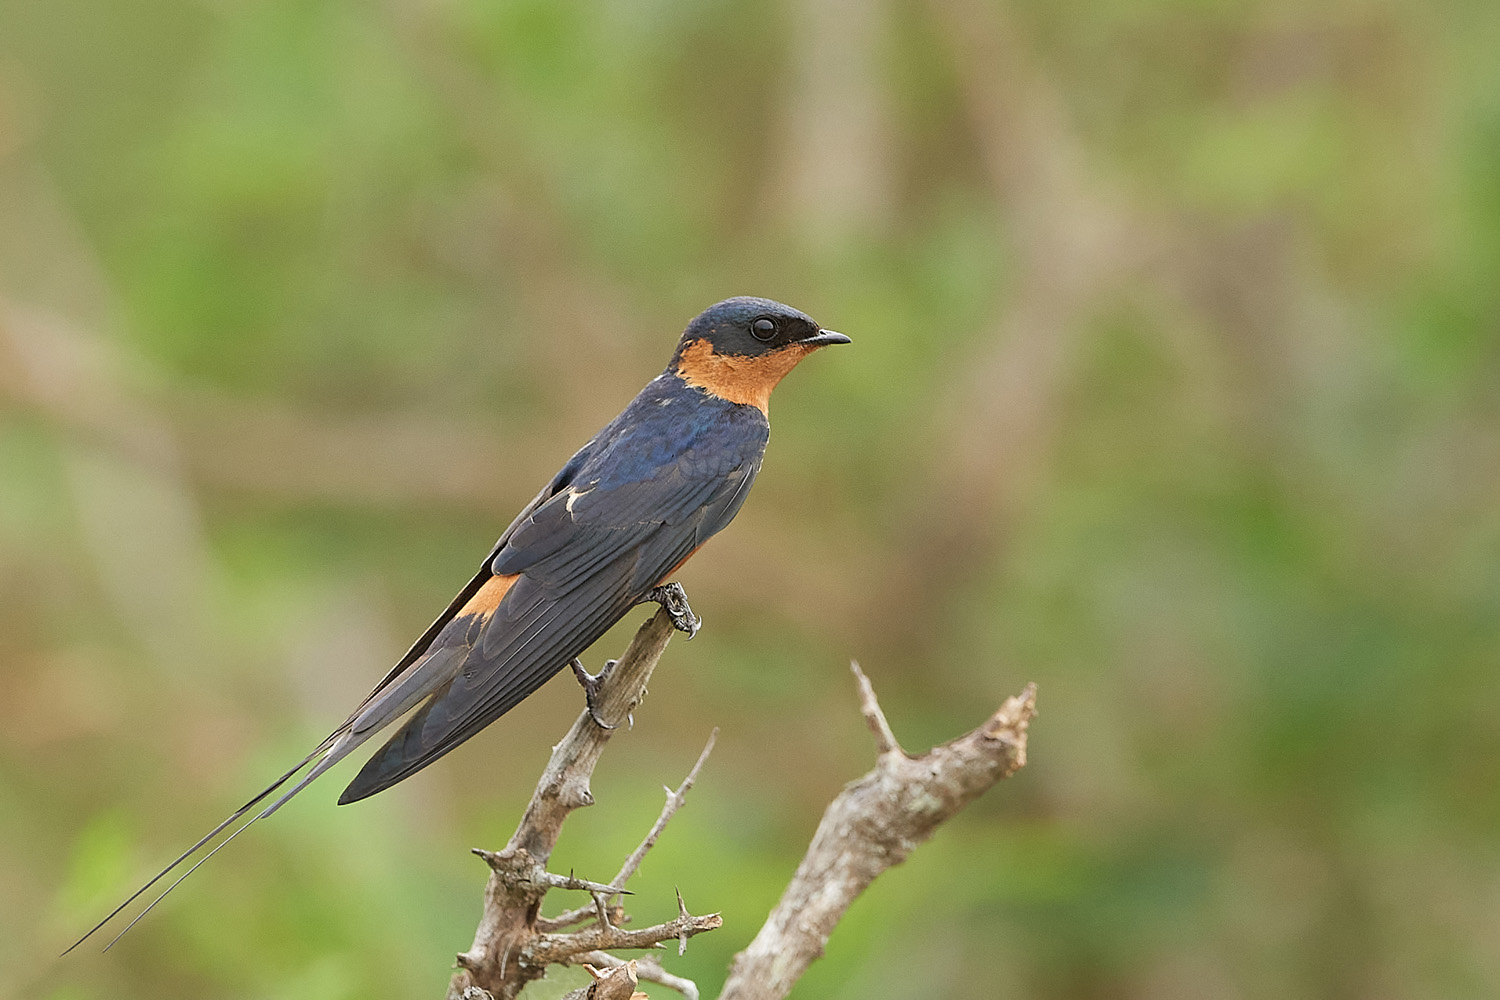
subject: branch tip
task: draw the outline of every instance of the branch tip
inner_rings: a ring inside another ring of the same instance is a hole
[[[582,966],[590,975],[593,981],[589,987],[569,993],[563,1000],[576,997],[587,998],[591,1000],[631,1000],[647,996],[634,990],[638,982],[635,959],[619,965],[611,965],[602,970],[586,963]]]
[[[1030,722],[1037,714],[1036,703],[1037,689],[1033,681],[1027,684],[1020,694],[1008,697],[980,730],[987,739],[999,739],[1023,743]]]
[[[639,980],[656,983],[667,987],[681,993],[686,1000],[700,1000],[700,993],[694,981],[671,974],[664,969],[654,956],[648,954],[639,959],[631,960],[637,962],[636,972]],[[625,960],[619,958],[606,952],[594,951],[575,956],[567,960],[569,964],[587,963],[599,967],[615,968],[626,964]]]
[[[679,887],[674,887],[679,910],[679,916],[685,927],[687,923],[690,919],[690,915],[684,901]],[[687,934],[685,929],[678,935],[679,949],[679,956],[684,955],[687,947]]]
[[[857,683],[862,713],[874,738],[879,756],[883,757],[893,754],[908,756],[899,744],[880,705],[869,680],[855,660],[850,660],[850,666]]]
[[[809,965],[822,956],[830,934],[852,902],[885,870],[903,860],[939,827],[989,788],[1025,765],[1026,729],[1035,711],[1035,687],[1029,684],[1020,695],[1008,699],[981,727],[913,759],[903,753],[892,735],[869,682],[857,663],[850,663],[860,691],[861,707],[881,754],[875,766],[865,777],[848,784],[827,808],[808,849],[780,900],[750,944],[735,957],[719,1000],[777,1000],[787,995]]]

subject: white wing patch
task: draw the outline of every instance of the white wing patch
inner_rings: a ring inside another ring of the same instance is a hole
[[[591,484],[589,488],[581,491],[571,487],[565,492],[568,494],[565,503],[565,509],[571,515],[574,511],[574,506],[578,499],[592,491],[595,484]]]

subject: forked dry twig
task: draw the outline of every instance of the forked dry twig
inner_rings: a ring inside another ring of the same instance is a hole
[[[475,851],[491,868],[483,915],[472,948],[457,957],[461,968],[450,983],[449,1000],[512,1000],[526,983],[542,977],[549,964],[583,964],[596,974],[595,984],[571,995],[595,1000],[635,997],[638,980],[660,983],[698,1000],[696,984],[666,972],[654,959],[626,961],[607,954],[610,949],[650,949],[676,939],[680,955],[691,936],[723,926],[720,914],[692,915],[679,892],[677,918],[641,929],[626,928],[624,911],[610,902],[628,893],[625,885],[682,804],[713,747],[717,730],[680,786],[671,791],[655,824],[609,884],[548,872],[545,867],[565,818],[574,809],[593,802],[588,779],[614,729],[597,725],[586,709],[554,752],[515,834],[501,852]],[[981,727],[915,757],[902,749],[865,674],[852,663],[863,714],[878,750],[875,769],[851,784],[830,804],[808,850],[781,899],[749,946],[737,956],[720,1000],[781,1000],[817,956],[849,905],[881,872],[898,863],[974,798],[1025,765],[1028,726],[1035,713],[1035,686],[1008,700]],[[672,632],[669,616],[660,611],[643,626],[596,696],[596,712],[608,727],[625,720],[643,697],[646,683]],[[587,892],[591,902],[548,919],[538,916],[543,895],[552,887]]]
[[[604,726],[600,726],[586,708],[554,751],[515,833],[501,851],[475,851],[490,867],[483,912],[472,947],[456,957],[461,970],[453,976],[448,993],[450,1000],[459,1000],[481,989],[497,1000],[512,1000],[526,983],[542,977],[548,965],[581,961],[581,954],[593,957],[607,949],[644,949],[675,939],[681,949],[689,937],[721,926],[719,914],[694,916],[680,906],[678,919],[639,929],[623,928],[624,914],[608,901],[628,893],[624,885],[680,806],[713,746],[713,735],[683,784],[668,796],[666,807],[640,846],[630,855],[614,880],[608,884],[547,872],[546,865],[568,814],[594,801],[588,782],[605,745],[644,697],[647,683],[674,630],[666,611],[659,611],[640,628],[626,652],[597,690],[594,709]],[[543,895],[552,888],[589,892],[591,903],[547,921],[538,916]],[[556,933],[563,928],[592,919],[592,924],[570,933]]]

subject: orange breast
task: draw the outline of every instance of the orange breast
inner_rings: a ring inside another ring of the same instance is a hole
[[[697,340],[687,346],[681,355],[676,373],[689,385],[701,388],[721,398],[735,403],[755,406],[768,416],[768,403],[772,391],[782,378],[815,348],[795,344],[755,357],[716,354],[707,340]]]

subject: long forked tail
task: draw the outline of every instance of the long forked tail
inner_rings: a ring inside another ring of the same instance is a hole
[[[66,955],[81,945],[142,896],[244,817],[250,817],[175,879],[105,946],[106,951],[189,875],[253,823],[272,814],[324,772],[436,691],[443,690],[463,663],[470,649],[467,641],[431,648],[432,635],[490,576],[487,566],[475,577],[444,614],[342,724],[304,758],[234,812],[121,903],[62,954]],[[251,812],[305,769],[309,769],[293,786],[260,812]]]
[[[148,891],[284,785],[322,754],[323,756],[304,779],[270,807],[254,815],[190,867],[164,890],[105,946],[106,951],[127,932],[183,880],[227,844],[257,820],[269,815],[304,787],[314,777],[352,749],[347,743],[347,731],[341,730],[332,734],[293,767],[248,801],[133,893],[61,954],[66,955],[81,945]]]
[[[442,649],[437,655],[422,655],[398,673],[388,677],[371,693],[350,718],[293,767],[253,797],[120,904],[62,954],[71,952],[248,813],[251,817],[200,858],[151,901],[106,946],[106,951],[189,875],[253,823],[272,814],[324,772],[449,680],[467,652],[467,647]],[[263,810],[252,814],[255,808],[311,765],[310,769],[293,786]]]

